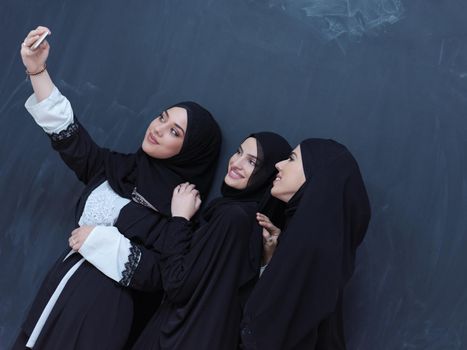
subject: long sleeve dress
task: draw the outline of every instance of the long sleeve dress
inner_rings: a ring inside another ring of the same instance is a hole
[[[126,199],[116,194],[108,184],[104,169],[104,157],[123,156],[98,146],[74,116],[70,103],[55,87],[52,93],[47,99],[37,103],[33,94],[26,103],[26,107],[36,121],[50,136],[53,148],[58,152],[65,163],[85,185],[76,209],[76,226],[89,225],[96,226],[78,253],[67,249],[58,259],[45,278],[30,309],[13,349],[92,349],[124,349],[129,337],[135,311],[139,307],[133,302],[149,296],[154,309],[146,310],[151,315],[161,297],[160,276],[157,266],[159,256],[154,250],[159,243],[161,229],[168,220],[144,202],[144,198]],[[148,285],[151,290],[150,296],[142,291],[135,300],[135,292],[126,287],[146,291]],[[136,267],[145,277],[143,281],[133,277]]]

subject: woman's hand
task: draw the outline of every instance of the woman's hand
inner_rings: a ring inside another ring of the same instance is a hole
[[[84,226],[77,228],[71,232],[71,234],[69,238],[69,245],[72,250],[76,252],[80,249],[91,232],[94,228],[96,226]]]
[[[41,71],[45,66],[49,53],[50,47],[46,39],[41,44],[36,50],[32,50],[31,47],[42,34],[46,32],[51,32],[47,27],[40,26],[30,32],[24,40],[21,46],[21,55],[23,63],[29,73],[35,73]]]
[[[278,238],[281,233],[280,228],[276,227],[265,214],[257,213],[256,216],[258,223],[263,229],[262,236],[263,234],[263,249],[262,266],[267,265],[271,259],[275,251],[278,242]]]
[[[198,189],[197,191],[194,185],[187,182],[179,185],[174,189],[171,205],[172,216],[176,216],[186,218],[184,219],[190,220],[199,208],[201,204],[200,196]]]

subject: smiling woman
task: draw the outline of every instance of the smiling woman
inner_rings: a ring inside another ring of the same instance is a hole
[[[35,51],[31,47],[42,34],[51,31],[44,27],[39,27],[28,34],[21,46],[21,55],[35,93],[26,101],[26,107],[35,120],[51,138],[52,146],[86,186],[77,205],[77,229],[73,230],[69,239],[69,247],[58,259],[47,275],[30,309],[13,349],[33,348],[37,350],[72,349],[122,349],[128,347],[146,318],[138,310],[150,312],[157,308],[162,292],[158,265],[159,259],[158,250],[161,240],[161,233],[170,216],[170,202],[173,189],[181,182],[191,181],[202,195],[207,193],[212,180],[220,148],[221,135],[219,127],[210,113],[195,102],[181,102],[167,109],[150,123],[140,148],[135,153],[123,154],[99,147],[78,121],[69,102],[53,84],[45,65],[50,47],[46,40]],[[151,296],[151,303],[142,307],[127,287],[146,291],[146,281],[135,280],[133,276],[135,264],[144,270],[147,266],[154,267],[148,277],[152,281],[151,290],[157,294]]]
[[[271,191],[271,195],[286,203],[286,222],[283,231],[275,234],[280,234],[277,247],[246,305],[243,317],[241,336],[243,348],[248,350],[261,349],[280,350],[284,349],[315,350],[345,349],[342,314],[342,292],[353,272],[356,249],[365,236],[370,217],[370,206],[364,183],[357,163],[346,147],[332,140],[307,139],[294,149],[289,158],[276,164],[279,171]]]
[[[200,227],[196,228],[190,220],[199,207],[200,201],[196,189],[187,183],[179,185],[172,196],[172,218],[168,223],[160,264],[161,272],[165,294],[164,301],[135,345],[134,349],[149,350],[167,349],[176,350],[198,349],[207,350],[215,349],[230,350],[238,350],[240,321],[243,306],[256,280],[259,269],[259,258],[255,260],[257,253],[256,247],[261,245],[261,232],[255,222],[255,216],[260,200],[267,191],[276,172],[273,165],[291,151],[287,141],[279,135],[269,132],[259,132],[251,135],[245,139],[229,161],[225,178],[221,188],[222,196],[210,202],[202,214]],[[144,270],[136,268],[135,276],[141,275]]]

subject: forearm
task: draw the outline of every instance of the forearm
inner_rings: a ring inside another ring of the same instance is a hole
[[[161,289],[161,283],[158,263],[159,259],[159,254],[134,243],[127,238],[114,226],[96,226],[84,242],[79,251],[82,256],[104,274],[118,283],[122,286],[144,291],[155,291]]]
[[[30,79],[34,92],[37,102],[40,102],[50,96],[54,88],[54,84],[47,70],[46,70],[41,73],[36,75],[29,75]],[[35,73],[34,71],[29,73]]]

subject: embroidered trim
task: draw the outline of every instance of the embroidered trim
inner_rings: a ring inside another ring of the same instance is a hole
[[[79,128],[79,124],[75,122],[73,122],[65,129],[57,133],[53,133],[49,135],[53,142],[61,141],[70,137],[74,135],[78,132]]]
[[[125,264],[125,269],[122,273],[122,279],[118,283],[126,287],[129,285],[131,280],[138,265],[142,255],[141,251],[137,246],[132,243],[131,244],[130,251],[130,255],[128,256],[128,260]]]
[[[132,200],[137,203],[144,206],[149,208],[157,212],[159,212],[154,206],[145,199],[142,195],[138,193],[136,187],[135,187],[132,192]]]

